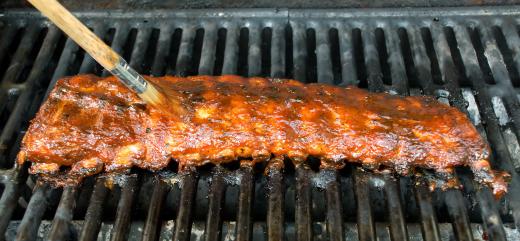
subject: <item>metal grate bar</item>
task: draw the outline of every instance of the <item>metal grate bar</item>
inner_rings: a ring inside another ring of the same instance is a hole
[[[103,204],[107,196],[109,190],[105,186],[105,178],[97,178],[94,187],[85,216],[85,221],[83,225],[79,239],[79,241],[87,241],[96,240],[98,235],[99,230],[101,226],[101,221],[103,209]]]
[[[316,30],[317,34],[316,39],[316,45],[317,67],[317,74],[318,82],[330,84],[334,84],[334,77],[332,71],[332,67],[330,47],[329,33],[329,29],[321,26],[317,26]]]
[[[217,28],[215,23],[209,23],[205,28],[204,38],[203,41],[201,53],[201,58],[199,67],[198,72],[199,75],[212,75],[214,72],[215,58],[217,38]]]
[[[251,23],[251,25],[249,28],[249,41],[248,46],[249,44],[248,57],[248,76],[252,77],[253,76],[257,76],[261,74],[261,37],[261,30],[260,26],[256,23]]]
[[[236,24],[230,23],[227,27],[226,42],[225,47],[224,60],[222,72],[223,75],[230,74],[237,74],[238,54],[238,47],[239,29]]]
[[[49,94],[55,86],[57,81],[62,77],[68,74],[70,66],[76,57],[79,51],[79,46],[71,39],[67,39],[65,44],[64,49],[59,59],[59,61],[50,82],[43,99],[46,100]]]
[[[355,190],[357,203],[358,223],[358,232],[360,240],[376,240],[376,233],[370,201],[370,197],[369,190],[370,186],[367,180],[362,177],[363,173],[359,170],[355,170],[354,178],[356,185]],[[368,87],[370,91],[382,91],[385,87],[383,86],[381,64],[376,46],[376,32],[369,29],[362,32],[365,58],[365,62],[368,74]],[[398,193],[396,181],[390,180],[390,178],[386,178],[385,183],[385,188],[389,210],[390,226],[390,233],[393,240],[408,240],[406,227]],[[404,64],[404,59],[396,45],[394,37],[391,36],[388,31],[384,34],[386,47],[391,51],[388,55],[388,59],[385,60],[390,66],[392,84],[398,86],[394,91],[398,91],[402,94],[408,92],[402,88],[404,83],[404,88],[406,88],[405,72],[403,68]],[[384,31],[382,27],[380,31]],[[381,48],[380,51],[385,51]]]
[[[441,241],[440,234],[437,219],[435,213],[434,207],[432,205],[431,198],[431,194],[426,185],[425,184],[415,185],[415,197],[419,206],[419,208],[421,219],[421,226],[423,234],[424,241]]]
[[[96,65],[96,61],[89,55],[85,53],[82,63],[80,67],[79,74],[81,74],[92,73]],[[102,21],[98,21],[91,24],[94,33],[101,38],[106,35],[107,29],[106,25]]]
[[[183,76],[187,76],[189,73],[191,62],[192,62],[193,48],[195,36],[195,28],[192,25],[183,29],[181,41],[179,48],[179,53],[178,53],[175,71],[175,75]]]
[[[130,227],[131,217],[132,212],[127,211],[132,209],[134,198],[139,189],[137,176],[127,176],[128,180],[122,187],[121,199],[119,200],[114,227],[111,238],[112,241],[126,240],[127,238]],[[141,71],[140,67],[144,59],[151,34],[151,29],[145,30],[139,29],[141,30],[132,30],[137,32],[136,38],[133,46],[129,64],[134,68]],[[117,52],[124,54],[124,51],[129,51],[124,49],[125,42],[128,42],[130,37],[129,33],[127,32],[128,28],[127,24],[122,24],[117,30],[111,47]]]
[[[357,75],[357,66],[354,56],[353,46],[352,29],[342,22],[338,31],[339,39],[339,43],[341,54],[340,54],[342,69],[342,81],[341,85],[352,85],[357,86],[359,82]]]
[[[435,94],[436,87],[434,85],[431,73],[431,63],[427,54],[425,46],[421,35],[417,26],[411,28],[407,28],[407,30],[410,41],[412,55],[417,73],[417,78],[424,92],[431,95]],[[440,235],[437,221],[433,207],[431,203],[431,195],[425,183],[421,183],[420,186],[416,187],[416,199],[419,204],[421,215],[421,221],[424,238],[427,240],[440,240]]]
[[[4,176],[2,180],[9,180],[5,184],[5,186],[0,199],[0,210],[2,210],[2,215],[0,215],[0,234],[5,234],[6,231],[13,214],[17,206],[17,202],[20,195],[20,190],[27,175],[27,168],[22,166],[14,169],[8,176]],[[0,235],[0,239],[1,241],[5,240],[5,235]]]
[[[394,181],[394,178],[390,176],[385,176],[385,194],[387,199],[389,220],[390,222],[390,234],[393,240],[400,240],[404,241],[408,240],[408,234],[405,220],[402,209],[398,179]]]
[[[270,159],[266,172],[267,174],[267,183],[266,190],[268,202],[267,205],[267,230],[268,240],[272,241],[283,240],[284,238],[284,233],[283,229],[284,221],[284,199],[283,176],[281,169],[284,161],[277,159]]]
[[[437,23],[433,23],[430,28],[432,38],[435,52],[439,67],[441,75],[442,81],[445,85],[450,84],[457,83],[458,77],[458,72],[453,61],[451,54],[450,49],[444,34],[442,27]],[[452,94],[457,94],[455,93],[449,93]]]
[[[417,77],[417,79],[422,89],[426,92],[433,93],[435,88],[433,85],[433,82],[431,74],[431,63],[428,57],[421,35],[417,26],[410,26],[406,28],[410,44],[410,47]]]
[[[193,201],[194,201],[197,185],[196,186],[197,178],[196,174],[194,170],[188,170],[185,172],[178,175],[182,175],[181,186],[182,190],[181,192],[179,208],[175,224],[175,229],[174,236],[173,240],[178,241],[188,241],[190,237],[190,234],[192,222]]]
[[[6,69],[2,79],[1,78],[0,86],[7,87],[17,80],[28,61],[31,50],[35,47],[35,43],[37,39],[39,31],[41,30],[39,26],[32,25],[26,28],[26,32],[21,40],[19,45],[14,54],[10,63],[2,63],[10,66]],[[4,90],[1,90],[0,95],[0,113],[2,113],[7,106],[8,100],[8,92]],[[2,148],[0,151],[2,152],[5,150]],[[4,142],[1,142],[2,146],[3,146]],[[6,130],[5,126],[3,129]]]
[[[375,241],[377,237],[375,227],[372,210],[370,203],[370,191],[369,193],[370,186],[361,169],[355,169],[353,174],[355,186],[354,188],[357,205],[357,215],[358,235],[360,241]],[[362,29],[361,33],[364,55],[364,61],[367,71],[368,90],[378,92],[385,90],[384,89],[382,78],[382,73],[380,64],[378,51],[376,47],[376,40],[375,31],[374,32],[371,27]]]
[[[368,87],[371,91],[380,92],[384,90],[381,68],[379,60],[379,55],[376,46],[376,37],[372,27],[363,28],[361,32],[361,36],[363,44],[363,48],[365,59],[365,64],[367,71],[367,75]]]
[[[406,95],[408,94],[408,81],[406,73],[405,65],[403,56],[401,48],[399,45],[399,38],[397,30],[393,27],[383,29],[385,35],[386,45],[388,52],[388,62],[391,74],[392,89],[397,92]],[[399,240],[398,238],[393,240]]]
[[[513,121],[512,122],[515,127],[517,135],[520,135],[520,111],[517,110],[520,108],[516,94],[513,90],[512,82],[507,69],[505,62],[499,49],[498,50],[498,45],[495,39],[488,28],[480,28],[479,31],[483,47],[484,45],[484,54],[486,57],[492,73],[494,78],[497,83],[505,93],[501,93],[505,97],[503,100],[505,105],[508,110],[509,114]],[[485,24],[489,26],[489,23]]]
[[[378,52],[376,46],[376,41],[375,32],[372,30],[373,28],[367,26],[367,28],[365,28],[361,31],[363,47],[364,55],[364,61],[367,71],[367,75],[368,87],[370,91],[380,92],[384,90],[382,78],[382,73],[379,58]]]
[[[152,241],[157,239],[160,226],[160,221],[161,211],[166,193],[167,189],[165,185],[161,182],[163,181],[157,179],[155,180],[153,192],[151,197],[144,228],[143,232],[142,241]]]
[[[8,68],[6,70],[2,79],[2,85],[5,85],[7,83],[13,83],[20,74],[24,67],[28,61],[30,53],[36,42],[38,37],[39,32],[41,31],[41,27],[37,25],[31,25],[26,28],[26,32],[23,36],[17,49],[13,56]],[[6,93],[2,93],[2,102],[4,102],[5,94]]]
[[[503,30],[506,37],[506,41],[513,55],[513,60],[517,67],[517,71],[520,71],[518,67],[520,64],[520,60],[518,59],[520,55],[520,46],[517,44],[520,42],[513,42],[520,39],[517,32],[513,30],[517,28],[509,25],[509,23],[502,26],[502,32]],[[513,217],[517,229],[520,228],[520,195],[518,192],[518,188],[513,189],[515,190],[510,191],[509,198],[510,205],[512,209],[513,213]],[[515,172],[514,180],[511,185],[512,186],[518,187],[520,184],[518,181],[517,173]],[[517,133],[517,137],[519,136],[520,128],[516,125],[520,124],[515,122],[515,125]],[[509,112],[518,112],[518,109],[509,109]],[[514,172],[514,169],[511,165],[508,169],[509,171]],[[512,36],[506,36],[511,33],[509,31],[513,31],[514,35]],[[516,97],[510,95],[506,99],[512,98]]]
[[[306,69],[307,49],[306,39],[307,39],[305,30],[301,23],[295,23],[292,25],[293,31],[293,65],[292,67],[294,72],[293,75],[294,79],[296,79],[302,82],[307,82]]]
[[[356,169],[354,172],[354,178],[355,186],[354,188],[357,205],[357,220],[359,240],[362,241],[375,241],[377,237],[373,218],[372,209],[370,203],[369,188],[369,184],[364,176],[367,173],[364,173],[360,170]]]
[[[135,43],[133,47],[130,60],[128,60],[131,67],[133,67],[136,71],[140,72],[144,72],[143,65],[144,61],[145,63],[145,59],[147,48],[150,42],[151,32],[152,34],[152,29],[150,28],[139,28],[137,34]]]
[[[170,51],[173,30],[169,26],[161,26],[159,36],[158,38],[157,47],[154,58],[153,63],[151,70],[151,75],[156,76],[160,76],[164,75],[168,58],[168,54]]]
[[[222,220],[222,204],[226,189],[223,175],[225,175],[221,166],[216,166],[212,177],[211,188],[208,196],[209,202],[208,214],[207,217],[205,231],[205,240],[208,241],[216,240],[220,240],[221,236]]]
[[[193,200],[194,200],[197,186],[197,178],[195,170],[187,170],[182,177],[182,189],[179,208],[177,218],[175,224],[174,240],[184,241],[189,240],[192,222]],[[195,27],[191,26],[183,28],[183,30],[177,58],[175,72],[177,75],[184,76],[188,74],[192,60],[192,56],[194,45],[193,43],[195,38]]]
[[[500,24],[500,28],[502,32],[504,37],[505,37],[507,46],[512,56],[513,61],[515,66],[517,70],[520,70],[520,37],[513,22],[507,21]]]
[[[498,212],[492,196],[488,189],[484,191],[480,191],[477,193],[481,209],[482,214],[481,214],[486,232],[489,236],[489,240],[498,241],[507,241],[502,221]]]
[[[271,71],[270,76],[277,78],[285,77],[285,46],[285,25],[281,24],[274,24],[272,28],[271,51]]]
[[[119,200],[116,215],[114,227],[111,234],[111,241],[122,241],[127,239],[128,231],[129,231],[131,218],[133,201],[134,197],[138,191],[139,187],[137,186],[138,180],[138,176],[128,176],[127,179],[122,187],[121,196]]]
[[[35,240],[37,235],[38,228],[48,204],[48,197],[51,190],[47,184],[37,184],[32,195],[29,203],[26,209],[26,211],[20,224],[17,230],[16,241],[30,240]]]
[[[517,136],[520,136],[520,107],[519,100],[514,92],[514,88],[512,86],[508,89],[510,93],[506,93],[506,96],[504,96],[503,101],[508,112],[509,117],[512,119],[512,123],[516,132]]]
[[[296,194],[295,195],[295,211],[296,233],[296,240],[300,240],[303,241],[308,240],[308,241],[312,240],[312,228],[311,205],[312,201],[311,192],[311,185],[310,181],[311,175],[311,171],[309,167],[305,164],[300,164],[296,166],[295,175]]]
[[[51,28],[49,32],[46,36],[29,75],[25,83],[27,85],[23,90],[22,94],[17,99],[15,106],[0,135],[0,146],[8,146],[9,141],[12,140],[13,136],[19,129],[24,120],[30,116],[28,112],[29,106],[34,98],[36,90],[41,87],[41,82],[43,82],[45,77],[45,72],[49,66],[48,66],[54,52],[58,44],[58,41],[62,34],[55,28]],[[8,150],[1,148],[1,152]]]
[[[491,33],[489,29],[482,29],[482,38],[483,44],[486,44],[485,53],[483,53],[487,56],[493,54],[498,50],[500,55],[499,57],[487,60],[493,66],[497,66],[498,71],[496,71],[492,68],[493,75],[495,78],[501,78],[501,72],[505,67],[506,74],[504,77],[505,87],[500,88],[506,90],[504,94],[504,103],[508,111],[509,117],[513,120],[512,122],[516,132],[517,136],[520,136],[520,114],[520,105],[516,96],[517,93],[515,93],[513,84],[505,63],[504,58],[501,53],[498,49],[498,44],[495,38]],[[520,49],[520,44],[517,42],[510,42],[516,39],[520,39],[518,33],[508,37],[510,38],[506,40],[508,51],[512,53],[513,61],[516,67],[520,64],[520,60],[518,58],[518,49]],[[487,44],[494,45],[492,46],[487,46]]]
[[[444,33],[437,24],[433,24],[431,28],[431,33],[434,45],[434,49],[436,54],[442,79],[444,86],[448,89],[453,105],[462,111],[467,113],[464,100],[462,99],[461,92],[455,89],[458,78],[452,55]],[[466,208],[462,194],[460,190],[449,190],[445,196],[445,201],[449,214],[452,219],[455,233],[459,240],[473,240],[469,219],[467,215]]]
[[[447,207],[448,211],[453,223],[453,228],[456,236],[459,241],[469,241],[473,240],[473,237],[466,210],[462,202],[463,196],[462,198],[462,193],[458,190],[447,190],[445,193],[445,203]]]
[[[492,164],[498,165],[501,168],[509,171],[512,176],[512,181],[509,190],[509,204],[512,211],[516,226],[520,223],[520,203],[518,203],[520,193],[518,192],[517,188],[520,184],[518,181],[518,176],[512,165],[510,157],[502,136],[500,133],[500,128],[494,115],[491,99],[487,87],[484,83],[483,75],[476,60],[476,54],[473,48],[468,31],[459,25],[455,25],[453,28],[461,54],[469,57],[462,59],[466,72],[466,76],[471,79],[478,94],[476,96],[478,102],[480,106],[480,111],[482,119],[486,123],[485,127],[488,140],[496,155],[497,159],[502,160],[499,162],[495,162],[492,158]]]
[[[495,40],[490,32],[488,28],[481,28],[473,26],[478,33],[480,38],[482,42],[482,46],[484,47],[484,54],[486,58],[492,73],[494,80],[500,85],[511,87],[511,80],[508,73],[507,68],[504,63],[505,63],[502,56],[500,51],[497,46],[498,46]],[[487,22],[484,24],[488,25],[491,24]]]
[[[247,241],[252,240],[252,212],[254,192],[254,176],[253,167],[247,165],[243,165],[239,170],[239,171],[241,177],[240,182],[240,186],[238,206],[237,220],[236,241]]]
[[[59,205],[56,211],[49,234],[48,240],[57,240],[55,241],[64,240],[71,240],[71,228],[70,222],[73,217],[73,211],[76,203],[77,187],[65,187],[62,194]]]
[[[338,171],[331,169],[326,169],[322,170],[322,175],[324,175],[330,179],[326,186],[325,190],[327,206],[327,231],[329,236],[329,240],[334,241],[339,241],[343,240],[344,231],[343,224],[343,212],[341,204],[341,196],[340,198],[341,191],[338,178]]]
[[[0,63],[4,65],[9,64],[3,61],[5,61],[5,59],[4,59],[8,52],[8,50],[11,46],[13,44],[14,38],[17,33],[17,32],[22,31],[18,25],[19,24],[8,24],[1,30],[2,32],[2,36],[0,39]]]
[[[143,231],[142,240],[145,241],[151,241],[156,240],[159,235],[161,223],[160,224],[161,211],[167,191],[166,185],[156,176],[154,180],[153,191],[150,201]],[[161,28],[159,34],[154,59],[151,68],[151,75],[161,75],[162,71],[164,68],[165,59],[169,50],[170,42],[171,32],[170,28]],[[134,57],[132,57],[132,61],[136,61],[139,63],[143,63],[142,59],[138,60]],[[139,54],[134,52],[131,56],[142,55],[146,54],[143,52]]]

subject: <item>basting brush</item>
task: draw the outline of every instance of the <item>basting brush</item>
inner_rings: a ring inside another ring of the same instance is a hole
[[[165,95],[166,92],[162,91],[148,81],[136,71],[128,65],[124,59],[106,44],[69,11],[56,0],[28,0],[32,5],[48,18],[97,61],[102,66],[115,76],[129,88],[135,92],[146,102],[162,110],[179,115],[183,114],[184,110],[180,103],[173,94]]]

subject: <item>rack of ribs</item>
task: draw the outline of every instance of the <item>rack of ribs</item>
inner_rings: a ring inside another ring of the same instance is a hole
[[[84,177],[102,172],[126,172],[133,166],[154,171],[165,168],[171,160],[178,161],[180,169],[210,163],[218,164],[240,159],[244,162],[256,162],[284,158],[298,164],[306,161],[308,156],[320,158],[322,167],[341,168],[348,162],[360,163],[368,169],[388,168],[402,175],[412,173],[417,169],[426,169],[442,174],[452,174],[456,166],[469,166],[477,181],[491,188],[496,196],[507,192],[506,173],[492,170],[489,162],[490,148],[466,116],[457,109],[441,103],[431,97],[404,97],[381,93],[371,93],[355,87],[340,87],[322,84],[303,84],[294,80],[257,78],[244,78],[236,76],[146,77],[154,84],[178,98],[186,113],[182,116],[174,116],[147,105],[113,77],[102,78],[91,75],[80,75],[59,80],[31,123],[23,140],[18,159],[19,165],[27,160],[33,162],[29,172],[50,179],[59,177],[58,185],[77,182]]]

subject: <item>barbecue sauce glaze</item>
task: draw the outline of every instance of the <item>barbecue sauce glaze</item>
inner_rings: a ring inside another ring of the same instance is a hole
[[[469,166],[475,174],[476,180],[491,187],[498,197],[507,191],[504,179],[508,174],[492,171],[488,161],[490,149],[466,116],[455,108],[443,104],[430,97],[403,97],[380,93],[372,93],[353,87],[345,88],[322,84],[303,84],[294,80],[255,78],[243,78],[238,76],[152,77],[146,77],[169,95],[178,97],[186,115],[174,116],[147,105],[113,77],[101,78],[91,75],[80,75],[59,80],[28,129],[18,158],[19,162],[32,161],[31,173],[37,173],[59,185],[77,182],[83,177],[101,172],[123,172],[134,166],[155,171],[165,168],[172,158],[179,163],[180,168],[245,159],[252,162],[267,161],[273,158],[286,157],[297,163],[304,162],[308,156],[320,157],[322,167],[341,168],[348,162],[357,162],[370,169],[385,166],[404,176],[416,168],[430,169],[442,175],[450,176],[456,166]],[[64,166],[71,168],[64,173],[59,168]]]

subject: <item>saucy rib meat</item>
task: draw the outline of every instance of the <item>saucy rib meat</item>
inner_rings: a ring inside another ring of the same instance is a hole
[[[150,107],[113,77],[101,78],[89,74],[60,79],[33,121],[24,138],[18,160],[19,164],[29,159],[33,164],[29,171],[49,178],[60,172],[60,166],[70,167],[63,183],[77,181],[83,177],[104,171],[110,172],[127,170],[134,166],[151,170],[158,170],[166,167],[172,158],[182,167],[227,162],[241,158],[254,162],[286,157],[297,163],[305,161],[308,156],[319,157],[323,167],[341,168],[347,162],[360,163],[369,168],[388,167],[402,175],[417,167],[447,174],[453,173],[455,166],[470,166],[479,182],[488,185],[498,194],[506,192],[505,174],[493,171],[488,162],[490,149],[466,116],[455,108],[443,104],[430,97],[403,97],[380,93],[372,93],[353,87],[345,88],[321,84],[305,84],[292,80],[257,78],[245,78],[234,76],[158,77],[147,77],[150,81],[178,99],[186,111],[184,116],[173,116]]]

